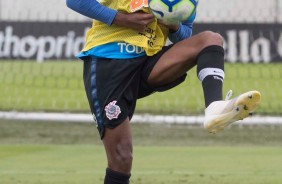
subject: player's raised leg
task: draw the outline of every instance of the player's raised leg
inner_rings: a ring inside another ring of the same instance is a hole
[[[224,53],[222,37],[216,33],[207,31],[196,35],[177,43],[165,53],[161,57],[154,67],[148,79],[149,84],[155,87],[161,86],[173,81],[182,76],[189,70],[197,64],[197,74],[202,84],[206,109],[206,119],[204,124],[208,131],[215,132],[223,129],[224,127],[233,122],[246,117],[252,112],[253,112],[260,100],[260,93],[255,91],[240,95],[240,96],[229,101],[222,101],[222,88],[225,75],[224,70]],[[231,117],[223,115],[233,110],[233,106],[236,110],[238,106],[240,110]],[[225,106],[230,106],[230,108],[223,110]],[[251,93],[252,98],[246,98]],[[212,127],[218,127],[215,129]],[[248,108],[248,110],[244,109]]]

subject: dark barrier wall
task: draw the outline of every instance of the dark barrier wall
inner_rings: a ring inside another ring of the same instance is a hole
[[[220,33],[223,37],[225,41],[226,56],[226,60],[230,62],[241,62],[246,63],[250,62],[257,63],[282,62],[282,25],[276,24],[196,24],[194,27],[194,33],[206,30],[211,30]]]
[[[43,61],[47,59],[75,59],[74,55],[80,51],[83,45],[84,40],[84,36],[91,23],[78,23],[46,22],[0,22],[0,59],[35,59],[38,61]],[[221,33],[225,41],[226,55],[226,60],[229,62],[248,62],[259,63],[282,62],[282,35],[280,32],[282,25],[274,24],[195,24],[193,34],[206,30],[210,30]]]
[[[75,54],[77,54],[81,49],[83,45],[84,41],[84,32],[92,25],[89,23],[72,23],[36,22],[0,22],[0,58],[9,59],[35,59],[38,61],[42,61],[48,59],[73,59]]]

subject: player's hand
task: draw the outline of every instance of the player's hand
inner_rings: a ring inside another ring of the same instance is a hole
[[[176,32],[177,32],[179,28],[180,24],[180,23],[169,24],[162,21],[163,20],[158,19],[157,22],[158,20],[158,24],[160,24],[168,28],[170,32],[173,32],[171,33]]]
[[[137,12],[128,14],[124,13],[118,12],[113,22],[114,24],[127,27],[135,30],[139,32],[143,32],[146,28],[146,26],[155,20],[154,15],[142,12]]]

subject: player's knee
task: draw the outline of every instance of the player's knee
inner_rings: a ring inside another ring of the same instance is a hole
[[[218,33],[210,31],[205,31],[201,33],[200,34],[202,46],[203,48],[213,45],[223,46],[223,37]]]
[[[131,168],[133,159],[132,150],[132,145],[129,143],[122,143],[118,145],[117,146],[114,154],[112,154],[112,158],[110,159],[109,160],[109,166],[113,169],[117,171],[124,172],[129,172]]]
[[[118,155],[117,158],[119,162],[120,163],[125,167],[131,167],[132,162],[133,158],[132,153],[130,150],[120,150]]]

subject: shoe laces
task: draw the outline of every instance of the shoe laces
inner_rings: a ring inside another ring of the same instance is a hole
[[[231,98],[233,94],[233,91],[230,89],[227,93],[225,99],[226,100],[232,99]]]

